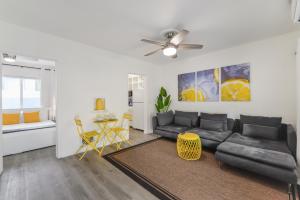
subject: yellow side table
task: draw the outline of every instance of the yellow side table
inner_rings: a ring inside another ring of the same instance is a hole
[[[201,153],[202,150],[200,137],[196,134],[192,133],[185,133],[183,134],[178,134],[177,141],[177,152],[179,157],[186,160],[196,160],[200,159]]]

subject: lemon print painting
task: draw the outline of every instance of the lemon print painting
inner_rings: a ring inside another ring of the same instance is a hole
[[[195,72],[193,72],[191,73],[179,74],[178,77],[178,101],[184,101],[195,102],[196,100],[195,80]]]
[[[221,100],[224,101],[250,101],[251,99],[250,82],[250,65],[249,63],[245,63],[243,64],[235,65],[224,67],[221,68]]]
[[[200,71],[197,72],[197,101],[200,102],[208,102],[208,101],[212,102],[219,101],[219,68],[214,68],[216,69],[212,69]]]

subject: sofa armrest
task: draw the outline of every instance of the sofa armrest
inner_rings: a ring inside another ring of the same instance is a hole
[[[292,153],[295,158],[296,158],[297,144],[297,139],[296,132],[292,125],[288,124],[287,127],[287,144]]]
[[[157,116],[153,116],[152,119],[152,123],[153,133],[155,131],[158,125],[158,121]]]

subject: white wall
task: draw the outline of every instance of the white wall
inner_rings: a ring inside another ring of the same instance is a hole
[[[147,104],[148,108],[147,129],[149,133],[151,130],[151,116],[154,112],[154,101],[159,87],[158,66],[117,54],[107,51],[95,48],[79,43],[53,36],[14,25],[0,22],[0,52],[12,52],[21,55],[39,58],[44,58],[56,61],[57,77],[57,89],[58,91],[57,102],[58,156],[63,157],[73,154],[78,147],[80,141],[76,134],[73,121],[74,116],[79,114],[88,127],[93,127],[92,118],[96,115],[93,113],[94,105],[94,101],[96,97],[104,97],[106,100],[106,109],[119,115],[128,110],[127,98],[128,94],[128,85],[127,81],[128,73],[132,73],[143,74],[147,76],[148,84],[148,100]]]
[[[223,50],[192,58],[184,61],[170,64],[164,67],[163,74],[168,75],[163,83],[171,94],[173,98],[172,109],[187,110],[202,112],[228,113],[230,117],[239,118],[240,113],[244,114],[274,116],[282,116],[284,122],[288,122],[296,125],[296,79],[295,75],[296,69],[295,53],[297,44],[297,38],[300,34],[299,32],[292,33],[264,40],[246,44],[228,49]],[[246,62],[251,63],[251,92],[252,98],[251,102],[209,102],[199,103],[179,102],[177,99],[178,90],[177,89],[177,75],[182,73],[198,71],[215,67],[220,67],[235,64],[244,63]]]

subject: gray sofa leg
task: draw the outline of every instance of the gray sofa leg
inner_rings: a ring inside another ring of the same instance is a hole
[[[224,164],[220,161],[218,161],[219,168],[222,169],[222,166]]]
[[[298,199],[300,200],[300,187],[297,183],[296,189],[297,187],[297,191]]]
[[[297,194],[297,184],[288,184],[288,192],[289,200],[291,200],[291,196],[292,196],[292,200],[297,200],[297,196],[296,198]]]
[[[288,196],[289,200],[291,200],[292,186],[291,184],[288,184]]]
[[[293,200],[297,200],[297,195],[298,191],[297,188],[297,184],[293,184]]]

